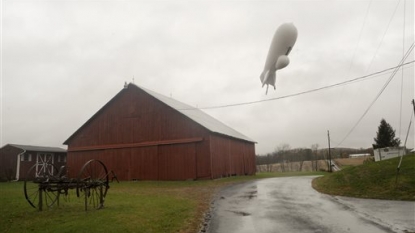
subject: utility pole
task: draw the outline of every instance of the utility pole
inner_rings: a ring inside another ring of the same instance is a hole
[[[329,164],[329,172],[332,172],[331,156],[330,147],[330,137],[329,130],[327,131],[328,133],[328,150]]]
[[[397,186],[398,178],[400,170],[401,162],[402,164],[402,159],[404,154],[403,153],[400,157],[400,160],[397,168],[397,172],[395,182],[395,186]],[[404,144],[405,153],[406,151],[406,144],[410,129],[411,125],[411,120],[410,122],[407,133]],[[415,115],[415,103],[414,98],[411,102],[413,106],[414,113]],[[399,152],[400,154],[400,149]]]

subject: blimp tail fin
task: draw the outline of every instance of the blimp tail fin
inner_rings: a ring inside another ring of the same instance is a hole
[[[267,79],[268,73],[268,71],[263,71],[260,76],[261,84],[262,82],[262,88],[264,86]]]
[[[270,72],[269,70],[267,71],[262,72],[261,76],[260,77],[262,84],[262,88],[265,84],[269,84],[274,85],[275,83],[275,76],[276,76],[275,72]]]
[[[276,77],[276,73],[274,72],[268,72],[268,74],[266,78],[266,82],[264,83],[271,85],[275,87]]]
[[[268,71],[270,70],[262,72],[262,73],[260,77],[262,83],[262,87],[265,87],[263,86],[267,85],[266,93],[267,95],[268,91],[269,85],[272,85],[274,87],[274,91],[276,89],[275,84],[276,78],[276,74],[277,73],[273,72]]]

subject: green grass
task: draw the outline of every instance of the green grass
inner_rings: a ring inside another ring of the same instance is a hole
[[[313,187],[317,190],[321,192],[333,195],[349,196],[353,197],[366,198],[397,200],[415,200],[415,155],[408,155],[403,157],[403,159],[398,178],[396,183],[397,168],[400,158],[396,158],[387,160],[360,165],[361,166],[348,167],[340,171],[323,176],[313,180]]]
[[[312,173],[308,172],[296,173],[260,173],[254,176],[233,177],[215,180],[195,181],[161,182],[146,181],[132,182],[111,183],[105,202],[105,209],[84,212],[83,199],[77,198],[74,191],[70,193],[70,201],[65,203],[62,199],[59,207],[54,207],[40,212],[31,207],[25,199],[23,192],[23,182],[0,183],[0,232],[84,232],[179,232],[197,232],[203,219],[203,214],[209,209],[211,200],[214,194],[219,188],[231,184],[257,179],[286,176],[311,175],[322,175],[321,171]]]

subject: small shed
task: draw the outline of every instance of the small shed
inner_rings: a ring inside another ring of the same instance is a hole
[[[26,145],[8,144],[0,148],[0,180],[23,180],[27,172],[34,164],[38,164],[35,171],[40,171],[43,163],[48,163],[52,164],[57,168],[61,168],[59,167],[66,164],[66,157],[67,155],[66,150],[58,147],[54,147],[36,146]]]
[[[68,147],[68,165],[71,171],[79,170],[84,163],[91,159],[98,159],[103,161],[110,171],[114,171],[120,180],[179,180],[212,179],[236,175],[255,175],[255,142],[251,139],[217,120],[198,109],[168,97],[130,83],[127,85],[64,142]]]

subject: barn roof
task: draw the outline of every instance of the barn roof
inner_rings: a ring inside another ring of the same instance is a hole
[[[221,122],[199,109],[183,103],[171,98],[152,91],[142,87],[138,87],[162,102],[176,110],[207,129],[212,132],[252,142],[256,142],[255,141],[246,136],[230,127]],[[133,85],[137,87],[136,85],[130,83],[129,85]]]
[[[57,152],[55,153],[61,152],[66,153],[66,150],[62,148],[57,147],[53,147],[37,146],[26,145],[10,144],[6,144],[10,146],[11,146],[27,151],[45,152]]]
[[[140,89],[152,96],[163,103],[179,112],[205,128],[211,132],[242,140],[251,142],[255,142],[255,141],[244,135],[205,113],[199,109],[183,103],[174,99],[160,94],[145,88],[137,86],[137,85],[130,83],[105,105],[74,133],[63,143],[67,145],[71,138],[75,136],[77,133],[79,131],[93,119],[113,100],[124,91],[128,88],[133,87]]]

